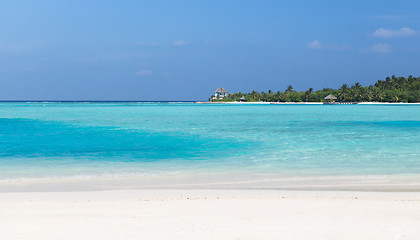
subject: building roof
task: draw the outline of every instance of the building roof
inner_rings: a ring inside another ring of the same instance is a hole
[[[219,88],[214,92],[217,93],[227,93],[227,91],[223,88]]]
[[[239,99],[241,100],[245,100],[246,99],[245,96],[243,96]]]
[[[333,99],[333,100],[337,99],[334,95],[330,94],[323,99],[327,99],[325,100]]]

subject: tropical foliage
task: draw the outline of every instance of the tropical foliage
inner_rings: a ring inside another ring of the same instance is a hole
[[[388,77],[384,80],[379,80],[373,85],[363,87],[360,83],[356,83],[350,86],[344,83],[339,89],[323,88],[325,89],[314,91],[313,87],[305,91],[295,91],[291,85],[287,87],[284,92],[280,91],[274,92],[270,90],[267,92],[261,92],[253,91],[250,93],[230,93],[226,98],[220,99],[214,99],[211,101],[239,101],[243,97],[249,102],[267,101],[268,102],[322,102],[327,95],[331,94],[337,97],[337,101],[344,102],[407,102],[411,103],[416,102],[420,102],[420,77],[414,77],[410,75],[409,78],[392,76],[393,77]]]

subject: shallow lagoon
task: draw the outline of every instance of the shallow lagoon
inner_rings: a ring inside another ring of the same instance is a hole
[[[163,186],[169,182],[192,183],[190,181],[225,185],[227,181],[256,182],[266,179],[307,178],[332,176],[347,178],[351,176],[381,178],[385,176],[420,176],[420,105],[248,105],[231,105],[227,104],[207,105],[188,103],[0,103],[0,182],[5,183],[46,179],[50,181],[64,181],[102,179],[128,179],[133,183],[133,178],[145,185],[158,182]]]

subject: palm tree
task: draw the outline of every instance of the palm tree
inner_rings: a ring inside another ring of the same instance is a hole
[[[285,92],[294,92],[295,91],[293,87],[291,86],[293,85],[289,85],[287,89],[286,88]]]
[[[313,88],[309,88],[305,93],[304,97],[305,95],[305,102],[309,101],[308,100],[309,95],[313,92]]]
[[[313,88],[309,88],[308,91],[309,95],[310,94],[313,92]]]
[[[348,90],[348,85],[347,84],[343,84],[340,88],[339,90],[342,92],[344,92]]]
[[[345,102],[347,98],[347,93],[344,91],[340,93],[338,97],[339,99],[339,101],[341,101]]]

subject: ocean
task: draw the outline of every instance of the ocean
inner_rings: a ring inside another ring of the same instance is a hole
[[[413,186],[408,190],[416,190],[420,179],[420,105],[291,105],[212,104],[141,102],[1,102],[0,107],[0,190],[9,191],[31,188],[44,190],[66,188],[106,189],[125,188],[181,188],[185,187],[208,188],[310,188],[314,186],[339,187],[343,189],[371,188],[375,185]]]

